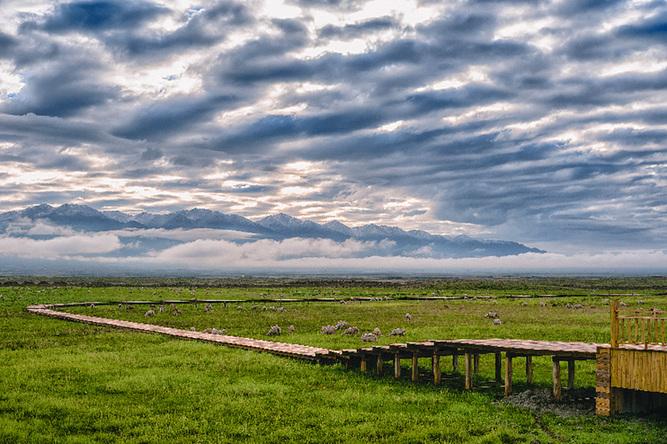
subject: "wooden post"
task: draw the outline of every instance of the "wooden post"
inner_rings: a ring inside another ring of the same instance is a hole
[[[414,352],[412,356],[412,373],[411,378],[413,382],[417,382],[419,378],[418,367],[418,356],[417,352]]]
[[[458,352],[456,351],[454,351],[452,357],[452,369],[454,373],[457,373],[458,371]]]
[[[499,353],[495,353],[495,379],[496,383],[500,384],[502,381],[502,354],[498,352]]]
[[[435,385],[439,385],[441,381],[440,359],[440,355],[438,353],[436,348],[432,357],[432,361],[433,379]]]
[[[560,362],[556,356],[551,359],[553,359],[553,368],[552,372],[553,386],[553,395],[556,400],[561,400],[561,385],[560,366]]]
[[[360,360],[360,370],[363,374],[364,373],[367,371],[367,362],[366,355],[364,354],[362,354]]]
[[[512,395],[512,378],[513,374],[512,363],[512,355],[507,353],[506,354],[505,378],[504,393],[506,397]]]
[[[532,384],[533,382],[533,367],[532,356],[528,355],[527,354],[525,363],[526,365],[526,380],[527,384]]]
[[[612,300],[610,305],[611,317],[611,348],[618,348],[619,338],[619,328],[618,319],[619,301],[616,299]]]
[[[477,353],[476,352],[473,356],[473,364],[474,372],[476,375],[479,371],[479,367],[480,355]]]
[[[383,366],[384,362],[382,357],[382,353],[381,352],[377,354],[376,368],[376,372],[378,376],[382,376],[383,372]]]
[[[570,359],[569,361],[568,359],[568,390],[573,390],[574,388],[575,374],[575,361],[574,359]]]
[[[399,351],[394,354],[394,378],[396,379],[400,379],[401,375],[400,355]]]
[[[596,414],[602,416],[609,416],[613,414],[614,396],[614,391],[611,387],[611,349],[604,347],[598,347],[596,358]]]
[[[465,379],[465,389],[468,390],[472,389],[473,384],[472,375],[472,356],[467,350],[464,354]]]

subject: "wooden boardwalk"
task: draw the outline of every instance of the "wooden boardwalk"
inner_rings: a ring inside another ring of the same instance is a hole
[[[618,301],[612,303],[612,344],[508,339],[464,339],[434,340],[363,347],[354,349],[333,350],[296,344],[185,330],[157,325],[75,314],[56,310],[73,306],[92,305],[87,303],[36,305],[26,307],[29,312],[58,319],[167,335],[180,338],[203,341],[326,364],[340,362],[348,368],[356,368],[367,373],[372,366],[378,375],[383,375],[386,361],[391,361],[395,379],[401,378],[402,369],[401,360],[410,359],[410,380],[417,382],[420,377],[419,359],[429,358],[431,363],[432,382],[437,385],[442,381],[441,357],[451,356],[453,373],[459,372],[459,357],[463,358],[464,387],[468,390],[473,388],[473,375],[478,372],[480,355],[493,354],[495,359],[495,382],[503,385],[506,397],[512,394],[514,359],[525,358],[526,383],[533,383],[533,356],[551,356],[553,365],[552,369],[553,397],[561,399],[561,362],[567,362],[567,388],[573,390],[575,379],[575,361],[580,360],[596,360],[596,410],[598,414],[609,415],[621,411],[624,403],[624,389],[661,393],[667,393],[665,378],[667,374],[667,318],[658,317],[655,313],[651,316],[618,316]],[[650,398],[645,404],[667,408],[667,398],[657,400]],[[190,301],[169,301],[173,303],[198,303],[206,300]],[[124,304],[149,304],[144,301],[131,301]],[[232,302],[232,300],[214,300],[220,303]],[[632,397],[632,405],[637,404]]]
[[[384,372],[385,361],[389,360],[393,361],[394,378],[401,378],[401,360],[410,359],[410,376],[413,381],[419,380],[419,358],[431,358],[432,382],[439,385],[442,377],[441,360],[442,356],[452,356],[452,372],[459,372],[459,357],[463,358],[463,370],[465,377],[465,389],[473,389],[473,375],[478,372],[480,355],[493,354],[495,358],[495,379],[497,383],[503,384],[506,397],[512,393],[513,377],[513,365],[515,358],[525,358],[526,382],[533,383],[533,368],[532,357],[537,356],[551,356],[553,364],[553,395],[557,400],[562,396],[560,366],[563,361],[568,363],[568,389],[574,388],[575,360],[595,360],[598,348],[607,345],[594,343],[500,339],[456,339],[454,340],[435,340],[392,344],[387,346],[374,346],[357,349],[349,349],[338,351],[330,351],[325,355],[321,355],[322,359],[337,360],[342,362],[349,368],[358,368],[365,373],[372,366],[379,375]],[[503,370],[503,353],[504,355],[504,373]]]
[[[151,333],[157,333],[185,339],[189,339],[210,342],[227,346],[263,352],[311,361],[318,361],[319,356],[328,354],[329,349],[300,345],[225,335],[213,334],[167,327],[157,325],[118,320],[99,317],[74,314],[61,311],[52,310],[50,305],[34,305],[27,308],[28,312],[54,318],[91,324],[126,329]]]
[[[480,354],[495,354],[496,382],[503,383],[501,354],[505,354],[504,386],[506,396],[512,393],[513,358],[525,357],[527,382],[532,383],[532,356],[551,355],[554,363],[553,380],[555,398],[561,398],[560,377],[560,361],[568,361],[568,387],[572,388],[574,384],[574,360],[596,360],[596,351],[602,344],[575,342],[543,341],[500,339],[471,339],[437,340],[391,344],[383,346],[372,346],[355,349],[335,350],[273,341],[199,332],[143,323],[68,313],[52,308],[67,308],[70,304],[30,305],[27,310],[32,313],[59,319],[165,335],[181,338],[210,342],[223,345],[268,353],[321,363],[342,363],[348,368],[358,368],[365,373],[372,364],[379,375],[383,374],[385,361],[392,361],[394,377],[401,378],[401,359],[409,359],[411,363],[411,380],[417,382],[419,378],[419,358],[430,358],[434,384],[439,384],[441,380],[440,359],[444,356],[452,356],[452,371],[457,372],[459,368],[459,356],[464,359],[465,389],[473,388],[473,375],[478,372]]]

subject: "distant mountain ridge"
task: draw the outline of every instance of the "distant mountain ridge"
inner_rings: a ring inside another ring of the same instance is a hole
[[[420,230],[405,231],[397,227],[373,224],[356,227],[350,227],[338,221],[333,221],[321,224],[312,221],[299,219],[283,213],[265,217],[256,221],[238,215],[198,208],[162,214],[144,212],[132,215],[117,211],[99,211],[86,205],[66,204],[56,207],[47,204],[43,204],[21,210],[0,213],[0,233],[8,233],[11,226],[31,221],[43,221],[51,225],[86,232],[99,232],[119,230],[128,230],[127,238],[145,229],[180,230],[204,229],[229,230],[250,234],[255,239],[319,238],[341,242],[349,239],[380,242],[384,240],[382,255],[405,255],[423,257],[473,257],[513,255],[532,252],[540,254],[544,251],[511,241],[478,239],[466,236],[450,236],[436,235]]]

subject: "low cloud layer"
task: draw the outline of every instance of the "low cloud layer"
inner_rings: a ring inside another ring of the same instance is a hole
[[[429,274],[566,273],[588,274],[631,273],[646,274],[667,268],[667,252],[654,250],[610,251],[593,254],[543,254],[531,253],[513,256],[453,259],[437,259],[382,255],[383,248],[390,247],[380,242],[365,242],[353,241],[335,242],[330,240],[293,238],[281,241],[263,240],[240,243],[217,239],[199,239],[139,255],[115,254],[128,248],[117,234],[80,234],[39,240],[26,238],[0,237],[0,272],[8,263],[20,262],[26,272],[39,272],[43,274],[57,274],[64,268],[68,273],[87,274],[94,272],[130,271],[135,274],[171,273],[208,274],[254,272],[359,273],[391,273],[395,272]]]
[[[117,236],[106,234],[98,234],[90,235],[82,234],[80,235],[65,236],[42,240],[28,238],[6,237],[0,237],[0,255],[8,257],[16,257],[42,259],[76,258],[84,255],[94,257],[114,251],[122,247]]]

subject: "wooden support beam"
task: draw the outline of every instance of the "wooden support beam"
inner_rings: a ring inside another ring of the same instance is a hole
[[[571,360],[568,360],[568,390],[573,390],[574,388],[575,374],[575,362],[573,359],[569,359]]]
[[[553,368],[552,372],[553,386],[553,392],[552,390],[553,395],[556,400],[561,400],[561,387],[560,362],[557,357],[553,356]]]
[[[376,363],[376,372],[378,376],[382,376],[383,374],[383,368],[384,362],[382,357],[382,353],[378,353]]]
[[[468,390],[472,389],[473,383],[473,373],[472,356],[469,352],[465,352],[464,355],[465,379],[465,389]]]
[[[360,370],[363,374],[364,373],[367,371],[367,359],[365,354],[362,354],[360,360]]]
[[[434,353],[432,357],[432,363],[433,377],[434,385],[439,385],[441,381],[440,359],[440,355],[437,352],[437,350],[434,350]]]
[[[418,365],[418,354],[417,352],[413,352],[412,357],[412,371],[411,378],[413,382],[417,382],[419,378]]]
[[[474,372],[476,375],[479,371],[479,368],[480,356],[478,353],[475,353],[473,359],[473,364]]]
[[[400,379],[401,375],[400,354],[398,352],[394,354],[394,378],[396,379]]]
[[[512,378],[513,374],[512,361],[513,355],[506,353],[505,379],[504,394],[506,397],[512,395]]]
[[[526,357],[526,378],[527,384],[532,384],[533,382],[533,367],[532,356],[528,355]]]
[[[610,312],[611,338],[611,348],[617,348],[619,343],[619,320],[618,316],[619,310],[619,300],[615,299],[611,301],[610,308]]]
[[[495,379],[496,383],[500,384],[502,381],[502,355],[500,352],[496,352],[498,353],[495,353]]]
[[[452,357],[452,369],[454,373],[458,373],[459,363],[458,357],[459,358],[458,352],[454,351]]]

